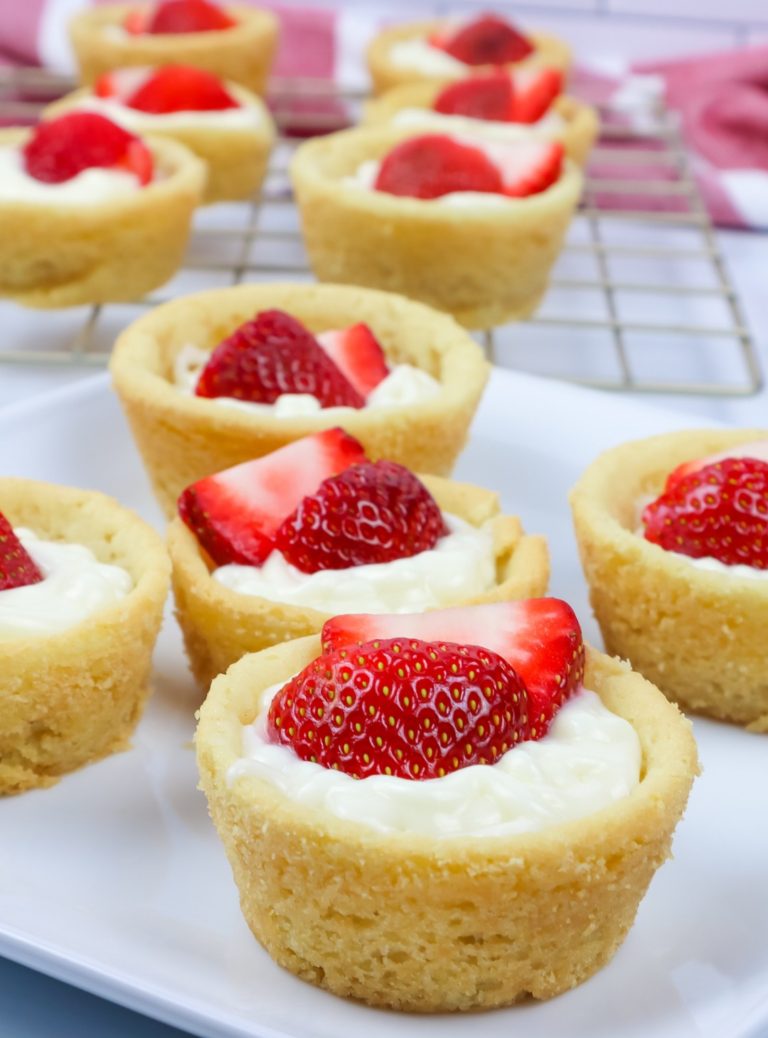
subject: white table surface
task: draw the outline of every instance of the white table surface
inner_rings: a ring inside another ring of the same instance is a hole
[[[0,960],[0,1035],[12,1038],[173,1038],[182,1032],[112,1004],[13,963]],[[768,371],[768,235],[729,232],[718,235],[764,366]],[[717,398],[650,395],[647,401],[683,410],[705,425],[709,418],[741,425],[768,426],[768,388],[746,398]],[[0,366],[0,408],[12,405],[33,395],[93,374],[93,368],[67,369]]]

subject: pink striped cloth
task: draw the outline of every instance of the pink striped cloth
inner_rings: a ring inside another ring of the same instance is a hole
[[[670,107],[679,113],[682,133],[690,152],[694,170],[713,219],[724,226],[768,228],[768,46],[664,62],[647,62],[633,66],[625,79],[608,78],[579,70],[574,83],[576,94],[581,87],[588,98],[621,108],[625,122],[636,130],[643,113],[626,105],[627,88],[642,82],[659,84]],[[354,67],[354,55],[343,54],[343,47],[362,47],[359,30],[362,4],[346,5],[358,20],[357,35],[341,32],[345,9],[286,7],[268,0],[258,0],[259,5],[272,9],[280,17],[282,33],[275,73],[285,77],[333,78],[340,68]],[[45,53],[44,24],[56,7],[72,9],[64,0],[8,0],[0,5],[0,64],[39,64]],[[600,177],[627,176],[626,162],[614,168],[603,162],[597,171]],[[600,198],[601,205],[641,207],[640,199]],[[659,177],[658,165],[631,169],[634,178]],[[370,9],[370,33],[374,32],[384,10]],[[679,205],[672,194],[661,203],[672,211]]]

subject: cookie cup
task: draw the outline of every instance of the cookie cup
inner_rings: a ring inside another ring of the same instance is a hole
[[[281,642],[319,632],[324,624],[334,613],[235,592],[215,580],[196,539],[180,519],[176,518],[169,528],[168,545],[173,567],[173,585],[178,619],[193,672],[199,684],[207,689],[212,679],[243,656]],[[549,576],[549,559],[545,537],[525,535],[518,517],[502,515],[498,495],[480,487],[429,476],[420,476],[442,510],[477,526],[490,523],[493,538],[497,581],[489,590],[469,599],[446,602],[441,605],[473,604],[544,596]]]
[[[9,297],[24,305],[37,308],[55,308],[88,304],[136,300],[168,280],[180,265],[188,239],[192,214],[202,198],[205,181],[204,164],[179,143],[163,138],[147,138],[155,163],[155,180],[127,195],[95,203],[57,204],[53,191],[51,202],[0,201],[0,297]],[[0,130],[0,147],[21,145],[29,134],[28,130]]]
[[[570,497],[577,540],[595,614],[608,651],[624,657],[684,709],[744,725],[756,731],[768,732],[768,647],[764,636],[768,626],[768,579],[745,578],[729,573],[698,568],[690,559],[659,547],[638,534],[642,506],[661,493],[667,476],[679,463],[711,454],[738,444],[768,437],[766,430],[691,430],[628,443],[602,454],[581,476]]]
[[[226,90],[245,108],[258,112],[258,121],[246,126],[217,125],[214,112],[182,113],[189,120],[180,124],[163,116],[155,116],[120,105],[104,105],[104,99],[96,98],[90,89],[84,88],[70,93],[45,109],[44,118],[49,119],[73,110],[98,111],[140,136],[151,135],[166,137],[179,142],[205,163],[207,173],[203,202],[210,203],[247,199],[259,191],[263,182],[275,137],[275,127],[267,108],[259,97],[236,83],[225,82]],[[200,121],[193,122],[195,114],[200,115]]]
[[[594,108],[572,97],[560,96],[553,103],[551,110],[561,121],[561,125],[508,123],[478,119],[461,119],[460,124],[432,109],[435,99],[449,81],[429,81],[403,84],[363,104],[363,125],[391,124],[403,110],[423,109],[423,122],[408,122],[411,131],[417,126],[421,132],[460,132],[469,132],[500,141],[531,138],[561,141],[569,158],[583,166],[597,138],[599,130],[599,116]]]
[[[448,475],[463,446],[489,370],[479,346],[449,318],[399,296],[346,286],[272,283],[207,291],[159,306],[130,326],[117,340],[111,363],[112,377],[159,502],[169,519],[175,515],[177,498],[185,487],[206,475],[269,453],[304,436],[339,424],[362,442],[370,458],[395,460],[414,470]],[[259,310],[283,308],[316,332],[367,321],[392,362],[408,362],[432,374],[441,384],[440,394],[417,405],[357,410],[329,409],[316,415],[279,419],[262,412],[248,412],[180,391],[172,381],[174,359],[187,343],[208,351]]]
[[[547,288],[549,273],[559,253],[582,189],[582,174],[576,165],[567,160],[559,180],[544,192],[521,199],[496,195],[456,194],[450,199],[425,200],[392,195],[349,182],[363,162],[380,159],[401,141],[423,131],[418,128],[379,126],[344,131],[308,141],[298,148],[291,163],[291,176],[300,212],[304,238],[312,269],[319,280],[356,284],[397,292],[446,311],[468,328],[486,328],[533,313]]]
[[[372,81],[374,93],[378,94],[405,83],[462,78],[467,75],[497,70],[498,66],[472,66],[461,63],[454,76],[441,71],[437,76],[428,72],[401,66],[392,61],[390,52],[393,45],[420,38],[426,40],[428,36],[445,25],[447,20],[438,19],[389,27],[376,35],[367,50],[367,62]],[[534,32],[526,34],[534,46],[533,53],[521,61],[502,66],[505,70],[535,66],[550,66],[561,70],[567,74],[571,63],[571,51],[565,41],[548,34]]]
[[[160,624],[169,581],[169,561],[161,538],[133,513],[103,494],[25,480],[0,478],[0,509],[13,525],[28,527],[44,539],[85,545],[102,562],[120,566],[132,576],[133,588],[124,598],[62,632],[0,640],[0,795],[53,785],[61,775],[126,747],[149,693],[151,657]]]
[[[278,21],[270,12],[250,7],[235,6],[226,8],[227,13],[237,22],[233,27],[221,30],[180,34],[130,34],[122,28],[127,14],[148,5],[126,4],[110,4],[79,12],[70,22],[70,39],[78,65],[80,82],[90,86],[103,72],[127,66],[156,66],[168,64],[192,65],[213,72],[223,79],[233,80],[258,94],[264,93],[278,38]]]
[[[509,837],[435,838],[414,833],[383,833],[295,802],[262,778],[244,775],[229,783],[228,771],[241,754],[242,725],[253,722],[262,690],[294,674],[319,654],[319,639],[313,636],[247,656],[215,680],[201,711],[196,740],[202,788],[234,874],[245,919],[258,940],[282,967],[339,995],[361,999],[373,1005],[419,1012],[477,1009],[508,1005],[528,996],[550,998],[582,982],[608,962],[625,937],[654,872],[669,856],[672,833],[682,814],[697,767],[696,750],[688,722],[653,686],[623,663],[590,650],[585,682],[598,693],[608,708],[628,720],[638,733],[643,755],[641,782],[628,797],[587,817],[535,833]]]

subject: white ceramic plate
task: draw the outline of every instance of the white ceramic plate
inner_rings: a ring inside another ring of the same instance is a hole
[[[695,723],[704,769],[675,840],[675,856],[655,878],[628,939],[609,966],[582,987],[552,1001],[478,1015],[417,1017],[372,1010],[314,989],[279,969],[257,945],[242,920],[228,866],[206,814],[189,743],[197,697],[185,666],[178,633],[169,614],[157,651],[154,698],[137,732],[133,749],[64,778],[55,788],[0,801],[0,954],[207,1038],[360,1038],[509,1038],[757,1038],[768,1034],[768,739],[705,721]],[[564,497],[580,471],[598,451],[621,440],[690,425],[691,419],[620,398],[500,371],[493,377],[456,475],[500,490],[507,510],[520,512],[528,529],[549,535],[553,558],[552,592],[573,602],[590,637],[595,638]],[[158,524],[159,516],[105,375],[0,414],[0,472],[104,489]]]

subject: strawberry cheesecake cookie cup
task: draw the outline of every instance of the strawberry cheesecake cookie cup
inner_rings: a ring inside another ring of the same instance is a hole
[[[278,38],[278,21],[271,12],[248,6],[223,7],[208,0],[163,0],[155,4],[111,4],[78,12],[70,23],[70,38],[79,68],[80,82],[91,85],[104,73],[129,66],[190,65],[213,73],[220,78],[234,81],[257,94],[264,93]]]
[[[179,498],[179,516],[170,526],[168,538],[177,611],[194,675],[203,687],[242,656],[289,639],[318,632],[331,615],[364,607],[369,612],[410,612],[459,603],[499,601],[545,594],[550,573],[545,538],[524,535],[519,519],[501,514],[498,495],[478,487],[429,476],[418,477],[402,466],[389,461],[370,462],[360,443],[337,427],[305,438],[264,457],[216,474],[188,487]]]
[[[567,73],[571,60],[570,49],[564,41],[543,33],[524,34],[502,17],[491,14],[483,14],[468,20],[441,19],[393,26],[384,30],[376,36],[368,48],[367,59],[375,93],[379,94],[392,88],[415,81],[435,81],[462,78],[474,71],[483,72],[501,68],[512,69],[545,66]]]
[[[582,561],[591,592],[592,604],[608,650],[627,659],[684,709],[743,725],[755,731],[768,732],[768,650],[764,633],[768,624],[768,432],[697,430],[665,435],[625,444],[605,453],[588,468],[572,491],[571,504]]]
[[[258,940],[279,964],[307,981],[374,1005],[419,1012],[488,1008],[555,996],[586,980],[609,961],[626,936],[653,875],[667,857],[698,766],[689,723],[650,683],[621,663],[588,649],[585,656],[578,623],[568,604],[551,598],[396,616],[345,615],[327,622],[320,637],[305,638],[247,656],[215,680],[201,711],[196,740],[202,787],[234,873],[245,919]]]
[[[161,540],[142,520],[104,494],[25,480],[0,478],[0,697],[0,796],[54,784],[63,774],[127,747],[149,691],[151,657],[169,584],[169,562]]]
[[[449,318],[399,296],[344,286],[263,284],[208,291],[162,305],[135,322],[117,340],[111,363],[112,377],[160,504],[170,518],[175,514],[177,498],[186,487],[207,475],[266,454],[314,432],[340,424],[360,441],[372,459],[385,458],[419,471],[448,475],[463,445],[489,371],[479,346]]]
[[[28,306],[43,308],[135,300],[168,280],[179,266],[187,242],[192,214],[202,195],[206,172],[201,162],[180,144],[156,137],[145,142],[99,114],[67,113],[31,130],[0,129],[0,294]]]
[[[385,126],[344,131],[306,142],[297,149],[290,168],[311,267],[320,280],[358,284],[398,292],[448,312],[468,328],[484,328],[530,315],[539,304],[581,193],[582,175],[577,166],[564,158],[562,145],[555,141],[525,140],[502,142],[468,134],[421,133],[408,128]]]
[[[69,111],[97,112],[137,135],[156,134],[178,141],[204,162],[207,173],[204,199],[206,203],[246,199],[260,190],[275,137],[275,128],[266,106],[257,96],[238,84],[220,80],[213,73],[190,66],[172,65],[155,69],[138,67],[117,70],[101,75],[92,88],[83,88],[65,96],[46,109],[45,117],[50,118]]]

